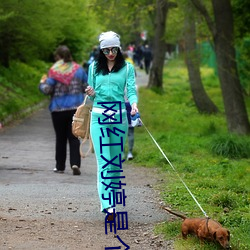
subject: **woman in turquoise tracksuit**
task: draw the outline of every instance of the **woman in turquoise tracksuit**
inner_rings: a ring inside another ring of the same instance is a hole
[[[88,81],[89,86],[87,87],[86,92],[93,101],[93,107],[91,117],[91,124],[90,131],[93,142],[97,163],[97,185],[101,206],[101,212],[109,212],[108,220],[112,220],[113,218],[114,199],[116,192],[120,192],[125,186],[120,183],[126,184],[126,180],[122,168],[122,157],[127,136],[128,126],[124,96],[124,92],[126,87],[127,96],[132,108],[131,115],[138,113],[137,102],[137,94],[135,84],[135,71],[133,65],[125,62],[120,49],[120,44],[119,35],[111,31],[102,33],[99,37],[100,47],[99,56],[95,62],[91,64],[89,68]]]

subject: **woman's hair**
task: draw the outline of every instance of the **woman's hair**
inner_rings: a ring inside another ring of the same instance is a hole
[[[101,49],[98,57],[96,65],[96,72],[104,75],[109,74],[109,71],[107,63],[107,59],[105,55],[103,53]],[[121,68],[125,66],[125,60],[119,48],[117,54],[117,55],[115,59],[115,64],[112,70],[114,72],[118,72]]]
[[[55,60],[56,58],[57,60],[59,56],[59,58],[64,60],[64,62],[69,62],[73,61],[73,59],[70,51],[68,47],[64,45],[62,45],[58,47],[54,53]]]

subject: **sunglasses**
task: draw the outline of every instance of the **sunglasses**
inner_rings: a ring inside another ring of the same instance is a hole
[[[110,49],[106,48],[102,49],[103,54],[105,55],[109,55],[109,54],[111,50],[112,54],[117,54],[118,50],[118,47],[114,47]]]

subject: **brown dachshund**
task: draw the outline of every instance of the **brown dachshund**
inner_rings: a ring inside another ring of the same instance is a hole
[[[201,241],[207,240],[210,241],[215,241],[219,243],[224,249],[231,249],[229,242],[230,238],[230,233],[227,229],[222,227],[222,226],[219,222],[212,220],[209,218],[187,218],[187,217],[183,215],[173,211],[165,207],[161,207],[170,213],[183,219],[183,222],[181,228],[182,233],[182,237],[187,240],[187,235],[190,234],[196,235]]]

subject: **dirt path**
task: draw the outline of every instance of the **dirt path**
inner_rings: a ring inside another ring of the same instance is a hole
[[[100,213],[96,185],[96,162],[93,154],[82,161],[82,176],[73,176],[69,165],[64,174],[53,174],[54,163],[54,134],[48,109],[44,108],[11,128],[1,129],[0,136],[0,250],[14,249],[19,250],[49,249],[58,250],[68,249],[73,250],[91,249],[96,250],[121,246],[121,249],[126,249],[115,235],[109,231],[105,235],[105,228],[104,215]],[[167,220],[167,214],[159,208],[160,202],[158,192],[152,188],[161,179],[156,170],[135,167],[125,164],[123,168],[126,182],[125,192],[127,196],[125,208],[121,207],[119,211],[126,211],[128,215],[128,230],[117,230],[117,236],[132,249],[150,250],[155,249],[172,249],[171,242],[167,242],[154,235],[153,228],[155,224]]]

